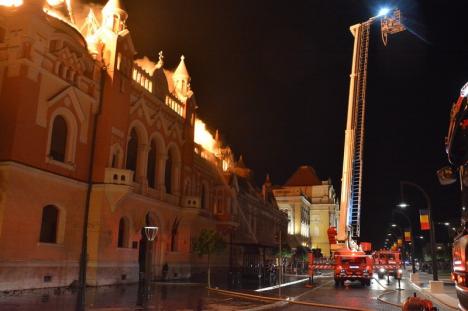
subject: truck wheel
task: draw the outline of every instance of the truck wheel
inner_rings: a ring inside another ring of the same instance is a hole
[[[340,284],[343,288],[345,285],[345,280],[340,280]]]
[[[337,279],[335,279],[335,287],[339,287],[340,283],[341,282]]]
[[[366,280],[366,285],[369,286],[371,285],[371,280],[369,279],[370,280]]]
[[[361,280],[361,284],[363,287],[366,286],[366,282],[367,284],[366,280]]]

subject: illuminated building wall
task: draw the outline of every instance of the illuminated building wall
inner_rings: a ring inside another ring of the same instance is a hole
[[[273,190],[274,194],[280,208],[288,214],[288,232],[291,246],[303,245],[314,249],[319,248],[325,256],[329,256],[330,248],[327,233],[327,229],[331,226],[336,226],[339,208],[336,200],[336,196],[333,186],[329,180],[325,181],[321,181],[316,174],[314,169],[309,166],[301,166],[289,179],[283,186],[275,187]]]
[[[117,0],[110,0],[103,9],[101,21],[90,11],[87,18],[77,26],[71,16],[58,15],[65,10],[62,1],[40,5],[40,1],[30,1],[11,7],[0,1],[0,290],[68,285],[77,279],[91,152],[94,147],[88,235],[88,284],[95,285],[136,282],[142,267],[142,257],[145,251],[151,252],[153,270],[158,278],[165,262],[169,265],[169,278],[185,278],[201,272],[207,263],[191,253],[191,241],[204,228],[214,228],[227,236],[238,226],[232,214],[234,195],[226,176],[233,166],[233,156],[229,147],[223,147],[217,135],[213,138],[204,127],[197,133],[196,103],[190,85],[190,77],[183,56],[175,70],[165,69],[162,52],[156,63],[146,59],[134,60],[135,48],[125,23],[128,16]],[[153,250],[147,250],[140,230],[147,224],[155,225],[160,228]],[[227,268],[228,254],[215,257],[214,267]],[[96,127],[96,144],[92,144]]]

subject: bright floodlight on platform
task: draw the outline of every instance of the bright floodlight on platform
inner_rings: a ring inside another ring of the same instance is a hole
[[[392,227],[397,227],[397,224],[391,224]]]
[[[397,206],[401,208],[404,208],[409,207],[409,204],[405,203],[406,202],[402,202],[397,205]]]
[[[444,224],[445,226],[449,226],[451,224],[449,222],[445,222]]]
[[[390,11],[390,9],[386,7],[382,8],[379,11],[377,16],[383,16],[387,15]]]

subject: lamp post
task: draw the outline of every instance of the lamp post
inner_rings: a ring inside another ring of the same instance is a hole
[[[415,260],[415,250],[414,237],[414,233],[411,221],[407,215],[402,211],[398,210],[393,210],[394,213],[397,213],[403,216],[407,222],[409,226],[411,239],[411,256],[412,272],[413,274],[416,273]],[[402,208],[406,208],[408,205],[404,203],[401,203],[397,206],[400,206]]]
[[[415,188],[421,192],[425,198],[428,211],[429,215],[430,229],[430,244],[432,264],[433,274],[433,280],[436,281],[438,280],[438,273],[436,256],[435,237],[434,224],[432,216],[432,208],[431,201],[428,195],[424,189],[418,185],[412,182],[406,181],[400,181],[400,191],[402,202],[401,204],[404,204],[403,199],[403,186],[411,186]]]
[[[393,230],[397,230],[399,235],[397,238],[397,245],[399,246],[401,245],[398,245],[400,238],[401,238],[402,243],[401,248],[402,246],[402,253],[401,251],[402,257],[403,262],[404,264],[405,256],[405,252],[404,235],[404,230],[401,229],[396,223],[392,223],[390,228],[388,229]]]
[[[137,304],[146,307],[149,298],[151,282],[150,281],[152,277],[152,272],[151,257],[148,255],[151,251],[153,243],[152,243],[155,239],[159,228],[155,226],[144,226],[144,230],[147,241],[145,255],[145,265],[144,284],[143,289],[138,290],[140,294]]]

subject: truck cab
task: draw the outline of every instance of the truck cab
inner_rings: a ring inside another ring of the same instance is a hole
[[[388,250],[382,250],[376,251],[373,255],[374,267],[379,278],[383,279],[385,275],[396,276],[398,272],[401,268],[401,256],[400,252],[396,251]]]
[[[468,282],[467,273],[468,269],[467,265],[468,253],[468,235],[463,235],[454,241],[452,252],[452,280],[455,282],[457,294],[459,301],[459,307],[463,310],[468,310]]]
[[[353,281],[360,281],[363,286],[369,286],[371,282],[372,275],[373,269],[372,256],[367,255],[363,252],[358,252],[349,251],[345,252],[336,252],[334,257],[335,259],[335,266],[334,277],[336,286],[343,285],[346,280]]]

